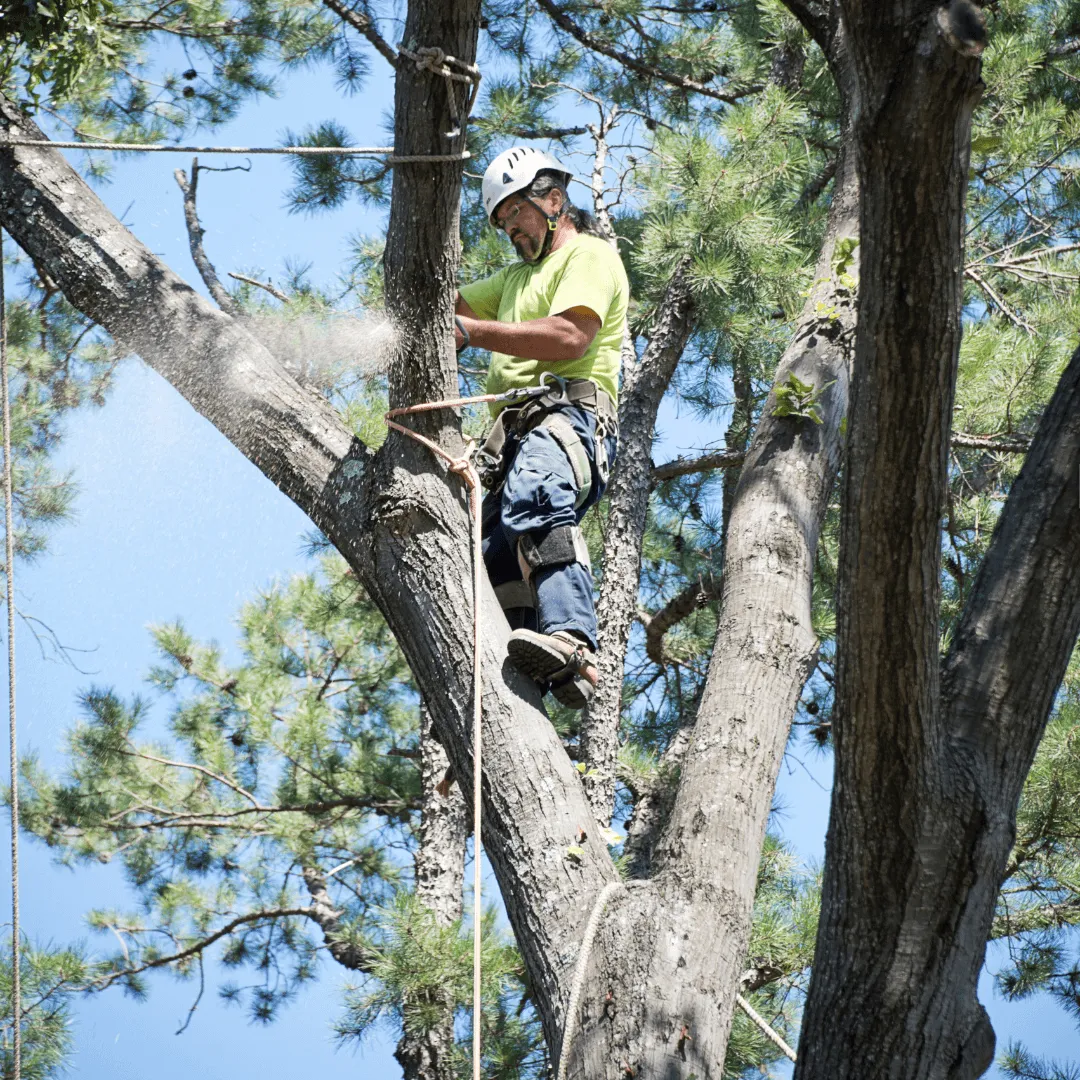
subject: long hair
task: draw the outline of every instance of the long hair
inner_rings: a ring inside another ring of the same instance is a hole
[[[554,189],[560,190],[563,196],[562,213],[567,216],[578,232],[607,239],[593,215],[582,209],[575,206],[570,200],[561,175],[553,170],[541,170],[526,191],[529,196],[538,199],[545,197]]]

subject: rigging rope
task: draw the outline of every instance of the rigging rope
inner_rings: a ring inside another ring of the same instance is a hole
[[[13,488],[7,340],[7,316],[3,258],[3,234],[0,230],[0,376],[2,407],[5,520],[5,563],[8,645],[9,737],[11,802],[12,940],[12,980],[11,995],[13,1038],[13,1080],[21,1080],[21,1060],[22,1038],[20,913],[19,898],[19,854],[18,843],[19,817],[15,683],[13,538]]]
[[[394,147],[331,147],[317,146],[249,147],[183,146],[150,143],[123,143],[13,139],[1,139],[0,149],[11,147],[38,147],[42,148],[94,150],[117,152],[177,152],[197,154],[236,154],[240,155],[281,154],[301,156],[343,155],[348,156],[385,156],[389,164],[421,162],[453,162],[467,160],[472,156],[467,151],[445,154],[419,155],[394,155]]]

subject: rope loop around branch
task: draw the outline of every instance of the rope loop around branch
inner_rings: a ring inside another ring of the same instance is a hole
[[[456,128],[446,134],[450,139],[463,135],[464,129],[477,97],[482,76],[480,69],[476,64],[466,62],[446,53],[438,46],[420,46],[413,50],[407,48],[400,42],[398,48],[401,55],[413,61],[419,71],[428,71],[447,80],[469,85],[469,89],[463,117],[459,111],[453,87],[448,87],[448,99],[451,116]]]

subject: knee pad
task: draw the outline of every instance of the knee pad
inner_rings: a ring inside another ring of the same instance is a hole
[[[519,608],[535,608],[535,599],[532,588],[528,582],[523,580],[515,580],[494,587],[495,595],[504,611]]]
[[[517,546],[518,561],[525,581],[529,582],[534,571],[564,566],[574,563],[581,563],[591,572],[591,563],[587,546],[580,528],[576,525],[555,527],[544,534],[527,534],[520,539]]]

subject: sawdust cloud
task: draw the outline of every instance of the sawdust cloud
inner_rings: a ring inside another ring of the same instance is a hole
[[[293,376],[303,383],[329,388],[357,378],[364,378],[385,373],[390,363],[397,336],[393,326],[386,316],[362,311],[349,313],[261,313],[241,317],[243,324]]]

